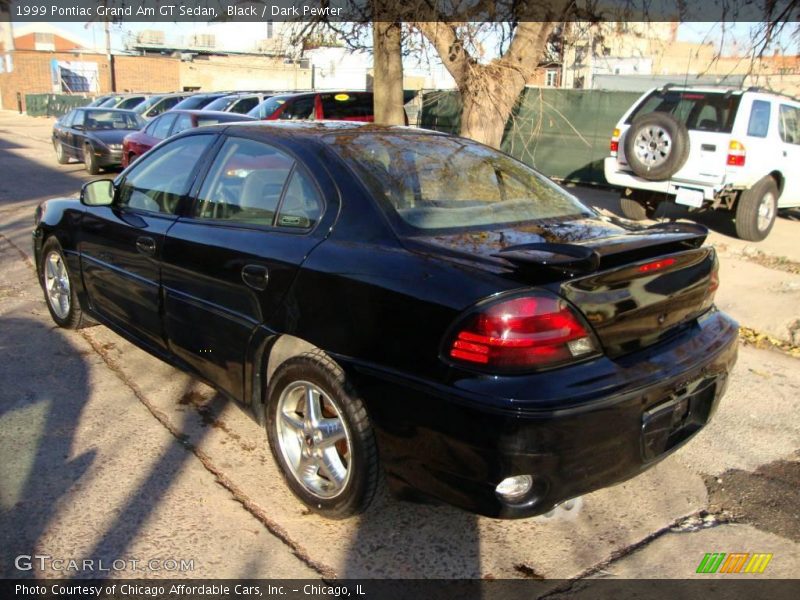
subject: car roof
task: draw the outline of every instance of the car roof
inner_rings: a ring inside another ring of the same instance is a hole
[[[95,107],[90,107],[80,107],[76,110],[90,111],[95,112],[109,112],[129,114],[139,114],[132,110],[113,108],[108,108],[93,106]]]
[[[213,125],[208,129],[218,128],[219,130],[240,131],[253,134],[257,137],[262,136],[267,139],[272,136],[317,139],[322,135],[330,133],[365,133],[378,134],[383,133],[406,134],[410,133],[437,136],[448,136],[447,133],[407,126],[381,125],[365,122],[331,120],[309,121],[271,121],[256,120],[247,122]]]
[[[159,118],[164,115],[173,114],[184,114],[204,116],[210,116],[228,119],[241,118],[246,121],[252,120],[256,120],[255,118],[240,114],[221,111],[215,111],[199,109],[174,109],[163,113],[156,118]]]

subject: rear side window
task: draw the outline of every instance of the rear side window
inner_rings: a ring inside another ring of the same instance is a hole
[[[172,135],[176,135],[176,134],[186,130],[192,128],[192,120],[189,114],[184,113],[179,115],[176,121],[175,125],[173,129]]]
[[[315,99],[313,95],[309,97],[301,97],[294,100],[285,108],[278,118],[285,120],[306,120],[314,117]]]
[[[275,219],[284,188],[294,166],[294,159],[268,145],[247,139],[229,138],[220,150],[200,191],[195,216],[199,218],[222,220],[229,222],[271,226],[275,223]]]
[[[343,120],[350,118],[367,117],[373,117],[373,97],[369,94],[351,94],[342,93],[338,94],[323,94],[320,96],[322,104],[323,118]]]
[[[681,122],[690,130],[706,131],[722,133],[730,133],[732,129],[738,107],[741,99],[741,95],[728,93],[702,92],[661,91],[657,90],[650,94],[627,119],[626,123],[630,124],[635,117],[655,112],[665,112],[672,115]]]
[[[800,108],[781,104],[779,114],[779,133],[782,140],[787,143],[796,144],[800,144]]]
[[[159,118],[156,127],[153,129],[152,136],[161,139],[165,139],[168,135],[171,127],[175,119],[175,114],[166,114]]]
[[[755,100],[752,105],[748,129],[748,136],[759,137],[767,137],[770,118],[770,111],[771,107],[770,102],[761,100]]]

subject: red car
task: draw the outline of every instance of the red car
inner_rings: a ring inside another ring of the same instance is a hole
[[[123,141],[122,152],[122,166],[126,167],[136,159],[163,140],[187,129],[227,122],[247,121],[255,119],[245,115],[233,113],[196,110],[172,110],[164,113],[151,121],[141,130],[126,136]]]
[[[338,120],[368,122],[374,122],[373,92],[356,92],[334,91],[332,92],[313,92],[282,94],[270,97],[248,112],[249,116],[264,120]]]

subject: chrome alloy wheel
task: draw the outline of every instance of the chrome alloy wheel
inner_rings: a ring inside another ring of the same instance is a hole
[[[284,390],[278,402],[276,420],[278,443],[283,458],[294,478],[311,494],[324,499],[334,498],[342,492],[349,481],[352,443],[340,409],[318,386],[305,381],[296,381]]]
[[[776,201],[774,196],[770,191],[762,196],[758,206],[757,219],[757,226],[759,231],[765,231],[771,224],[774,218]]]
[[[66,319],[70,312],[71,290],[69,276],[61,255],[55,251],[51,251],[46,255],[44,266],[44,279],[48,302],[54,313],[61,319]]]
[[[659,126],[647,126],[641,128],[636,136],[633,146],[636,155],[640,162],[649,168],[657,167],[663,164],[668,158],[672,149],[672,139],[668,132],[663,128]]]

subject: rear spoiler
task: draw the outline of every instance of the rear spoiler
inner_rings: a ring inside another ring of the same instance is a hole
[[[623,263],[684,250],[701,247],[709,232],[704,226],[692,223],[676,223],[661,223],[626,234],[592,240],[585,243],[540,243],[522,244],[510,246],[491,255],[511,262],[517,269],[546,268],[570,275],[587,274]]]

